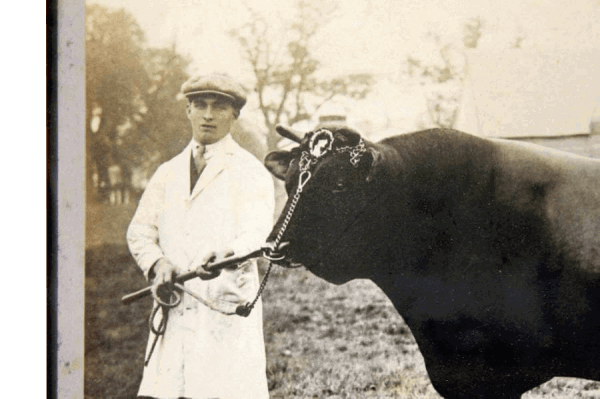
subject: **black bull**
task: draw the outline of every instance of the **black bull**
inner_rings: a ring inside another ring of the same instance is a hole
[[[476,397],[513,398],[557,375],[600,380],[600,162],[533,145],[502,140],[486,139],[447,129],[434,129],[393,137],[374,143],[361,140],[359,134],[344,126],[330,126],[327,133],[308,133],[293,150],[271,152],[264,163],[275,176],[285,181],[289,199],[268,240],[277,252],[285,255],[285,264],[298,263],[329,282],[340,284],[356,278],[369,278],[383,290],[411,329],[423,355],[432,384],[441,395],[450,398]],[[301,170],[305,170],[301,193],[297,189]],[[277,131],[289,137],[294,134],[279,126]]]

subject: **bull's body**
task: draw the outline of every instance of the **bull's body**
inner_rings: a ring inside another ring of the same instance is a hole
[[[349,164],[347,154],[331,152],[314,162],[309,178],[282,240],[291,242],[286,249],[287,259],[300,263],[325,280],[338,284],[357,278],[370,278],[385,292],[411,329],[423,355],[431,381],[440,394],[449,398],[476,397],[514,397],[558,375],[600,380],[600,162],[528,144],[480,138],[452,130],[435,129],[389,138],[377,144],[366,142],[367,151],[356,168]],[[308,146],[308,134],[297,151],[269,155],[265,163],[274,174],[286,179],[289,197],[296,191],[300,151]],[[331,128],[336,141],[355,146],[357,134],[344,128]],[[289,209],[289,202],[269,239],[274,240]]]

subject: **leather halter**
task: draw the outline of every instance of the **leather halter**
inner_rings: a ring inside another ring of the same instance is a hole
[[[332,132],[326,129],[319,129],[314,133],[309,142],[309,151],[303,150],[301,156],[299,163],[300,173],[296,191],[288,208],[288,211],[280,228],[269,254],[265,253],[265,257],[270,260],[282,261],[286,256],[279,254],[278,250],[282,237],[288,226],[296,207],[305,186],[312,176],[311,170],[311,166],[316,165],[328,152],[343,153],[348,152],[350,155],[350,162],[354,167],[358,167],[363,154],[367,151],[362,137],[356,146],[346,146],[337,148],[333,151],[334,138]]]

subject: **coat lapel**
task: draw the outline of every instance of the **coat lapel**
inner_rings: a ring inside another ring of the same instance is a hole
[[[190,199],[194,199],[199,193],[203,191],[205,187],[217,177],[224,169],[224,156],[216,156],[208,162],[206,166],[200,176],[190,196]]]
[[[192,200],[210,184],[217,176],[223,172],[227,164],[228,159],[231,154],[233,154],[234,149],[231,145],[236,143],[228,140],[225,144],[224,148],[207,161],[206,166],[200,176],[190,196]],[[189,170],[188,172],[188,182],[189,180]]]
[[[191,143],[176,157],[172,179],[172,186],[176,193],[177,197],[185,200],[189,199],[190,193],[190,161],[192,148]]]

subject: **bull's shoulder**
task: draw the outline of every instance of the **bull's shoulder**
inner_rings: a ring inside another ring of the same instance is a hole
[[[426,196],[428,191],[443,192],[463,192],[486,185],[490,178],[497,149],[493,143],[483,138],[451,129],[436,128],[409,133],[388,138],[376,143],[376,149],[385,154],[384,159],[390,170],[390,174],[396,178],[400,184],[410,186],[420,193],[414,195]]]
[[[435,128],[407,133],[387,138],[377,143],[382,146],[393,149],[398,157],[411,164],[420,164],[424,162],[430,164],[434,163],[440,167],[456,165],[463,161],[474,162],[484,162],[490,159],[490,152],[497,150],[496,145],[489,140],[478,136],[448,128]]]
[[[413,147],[420,150],[430,147],[434,148],[443,145],[450,145],[453,150],[462,146],[472,144],[481,143],[489,141],[481,137],[473,135],[468,133],[448,128],[432,128],[418,131],[409,132],[389,137],[381,140],[378,143],[400,149],[400,148]]]

